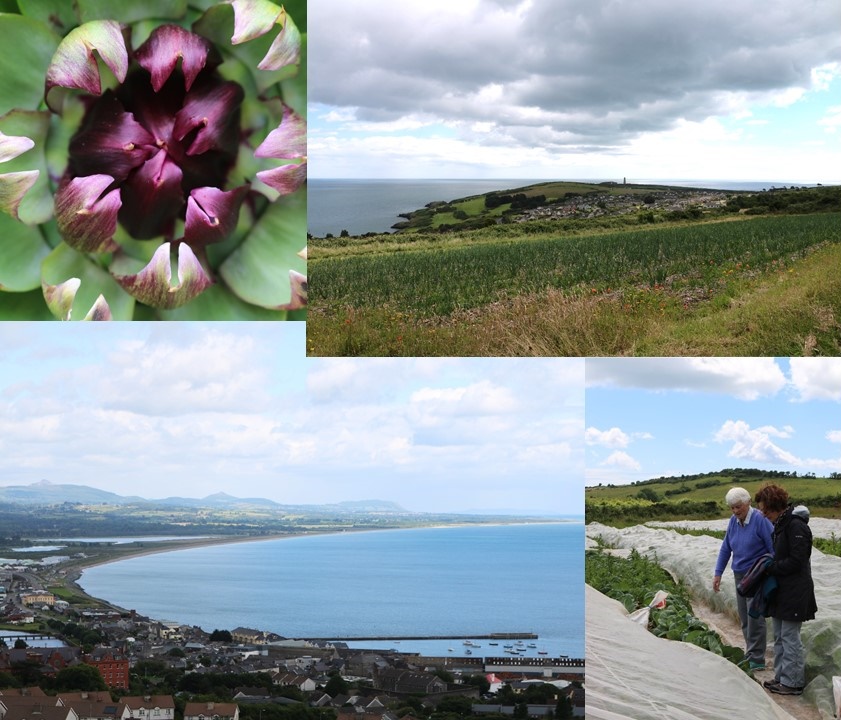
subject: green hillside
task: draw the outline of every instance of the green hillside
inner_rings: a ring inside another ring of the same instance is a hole
[[[726,469],[704,474],[652,479],[627,485],[613,485],[589,487],[585,489],[585,514],[587,522],[595,521],[618,526],[636,524],[651,520],[710,519],[729,516],[729,510],[724,501],[726,491],[735,486],[742,486],[753,496],[762,485],[773,482],[786,488],[794,502],[807,505],[812,515],[830,518],[841,518],[841,473],[831,473],[830,477],[799,476],[795,473],[767,471],[752,469]]]
[[[430,205],[406,216],[404,231],[309,240],[309,302],[307,353],[322,356],[587,356],[606,355],[702,356],[841,355],[841,273],[841,187],[785,189],[753,193],[645,186],[545,183]]]

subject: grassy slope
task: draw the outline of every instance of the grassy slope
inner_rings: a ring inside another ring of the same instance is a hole
[[[428,355],[457,356],[552,356],[659,355],[664,356],[841,355],[841,245],[828,245],[788,267],[791,272],[754,278],[729,288],[728,294],[678,316],[667,314],[653,294],[629,311],[608,296],[572,298],[561,292],[519,297],[439,319],[420,319],[394,308],[345,309],[326,312],[314,305],[309,316],[307,339],[309,355],[423,356]]]
[[[775,483],[780,485],[799,501],[806,503],[811,499],[837,494],[841,503],[841,479],[792,477],[777,478],[761,476],[756,478],[735,477],[731,475],[722,473],[698,478],[669,478],[662,482],[648,482],[643,484],[590,487],[585,488],[585,498],[587,502],[618,500],[634,498],[644,488],[650,488],[664,497],[666,491],[675,489],[685,486],[691,488],[690,492],[671,496],[672,501],[679,501],[685,499],[693,501],[717,501],[723,510],[727,509],[724,498],[726,491],[735,486],[743,487],[752,495],[766,483]],[[719,485],[707,487],[696,487],[717,480]]]
[[[728,517],[729,511],[724,501],[725,493],[733,486],[743,487],[753,496],[764,484],[775,483],[785,488],[794,502],[806,504],[814,516],[833,518],[841,517],[841,479],[819,478],[765,477],[747,477],[713,473],[709,476],[689,478],[667,478],[662,481],[650,481],[643,484],[589,487],[585,491],[585,516],[592,519],[598,514],[596,508],[603,503],[609,505],[624,504],[622,516],[610,524],[623,525],[640,523],[653,519],[661,520],[678,519],[698,519],[711,517],[703,513],[681,511],[680,504],[685,503],[715,502],[719,511],[714,517]],[[645,510],[652,503],[636,498],[642,489],[649,489],[657,493],[662,502],[672,505],[671,510],[654,516]],[[666,491],[675,490],[682,487],[689,487],[690,491],[666,496]],[[713,481],[719,482],[716,486],[702,487]],[[827,498],[838,498],[834,503],[827,502]]]
[[[542,221],[450,233],[399,233],[355,238],[313,239],[310,246],[311,284],[307,352],[312,355],[527,355],[562,356],[577,355],[841,355],[841,278],[835,269],[841,266],[841,247],[826,244],[808,251],[805,258],[787,257],[785,271],[775,274],[744,272],[720,284],[711,298],[702,287],[691,289],[697,279],[677,277],[678,282],[653,293],[629,284],[619,291],[598,287],[598,295],[549,289],[532,293],[522,288],[490,288],[491,295],[478,303],[457,299],[455,311],[442,315],[420,313],[391,300],[377,301],[341,303],[320,302],[318,295],[319,262],[417,253],[438,258],[443,265],[437,275],[444,283],[451,260],[479,264],[480,249],[570,238],[594,238],[641,230],[637,216],[612,216],[595,218]],[[545,194],[549,199],[570,192],[645,193],[666,188],[651,186],[606,186],[550,182],[515,190],[527,194]],[[708,223],[746,221],[745,215],[716,215],[698,220],[658,221],[654,228],[665,230]],[[470,221],[485,211],[483,195],[450,202],[446,207],[464,211]],[[838,205],[837,189],[824,188],[825,200]],[[442,216],[443,223],[455,218],[451,209]],[[781,195],[768,193],[762,199],[776,201]],[[425,291],[413,288],[418,298],[427,299]],[[365,284],[353,283],[357,295]],[[456,274],[459,286],[468,278]],[[806,192],[789,196],[803,200]],[[515,279],[528,274],[526,267]],[[840,239],[833,230],[831,240]]]

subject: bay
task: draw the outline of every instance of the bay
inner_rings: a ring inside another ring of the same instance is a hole
[[[459,179],[453,180],[425,179],[308,179],[308,233],[316,237],[324,237],[328,232],[338,237],[343,229],[352,235],[361,235],[367,232],[390,232],[393,225],[401,220],[400,213],[417,210],[434,201],[447,201],[493,191],[514,189],[549,180],[507,179]],[[723,180],[694,181],[690,180],[636,180],[632,182],[727,190],[739,190],[758,191],[792,184],[754,181],[742,182]],[[590,179],[580,182],[597,183],[601,181]]]
[[[392,530],[318,535],[187,549],[132,558],[86,569],[79,582],[88,593],[159,620],[172,620],[208,630],[246,627],[274,632],[285,637],[317,637],[324,638],[458,635],[466,638],[498,632],[532,632],[540,636],[526,654],[584,656],[584,525],[580,522],[553,524],[480,526]],[[436,654],[464,650],[459,642],[439,640],[399,642],[385,641],[354,644]],[[483,648],[473,654],[502,655],[502,645],[490,647],[482,640]]]
[[[532,184],[540,180],[438,180],[434,179],[408,180],[394,179],[364,180],[308,179],[308,233],[317,237],[324,237],[328,232],[338,237],[343,229],[354,235],[360,235],[369,232],[390,232],[392,225],[402,220],[400,213],[417,210],[434,201],[446,201],[497,190],[504,190]]]

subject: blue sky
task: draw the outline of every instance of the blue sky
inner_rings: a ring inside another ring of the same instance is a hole
[[[496,178],[665,179],[841,183],[841,51],[837,39],[841,8],[836,0],[814,0],[806,6],[782,0],[744,0],[736,9],[731,2],[676,3],[671,0],[615,0],[601,3],[579,0],[371,0],[361,3],[321,0],[309,9],[309,173],[313,178]]]
[[[303,323],[6,323],[0,325],[0,485],[18,485],[42,481],[89,485],[126,495],[203,497],[216,492],[305,504],[372,499],[391,500],[415,511],[583,514],[584,362],[576,359],[306,359]]]
[[[587,485],[620,484],[657,477],[709,472],[734,467],[810,472],[822,477],[841,470],[841,359],[800,358],[624,359],[587,359],[586,422]]]

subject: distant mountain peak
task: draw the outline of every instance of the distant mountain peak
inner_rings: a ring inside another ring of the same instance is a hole
[[[26,485],[0,485],[0,502],[54,505],[64,503],[126,505],[140,503],[165,507],[250,508],[260,508],[276,511],[313,512],[336,511],[349,514],[366,513],[406,513],[407,511],[394,502],[372,499],[356,501],[343,501],[318,505],[282,504],[266,498],[242,498],[223,492],[212,493],[203,498],[173,497],[158,499],[149,499],[136,496],[125,496],[85,485],[66,483],[52,483],[45,479]]]

